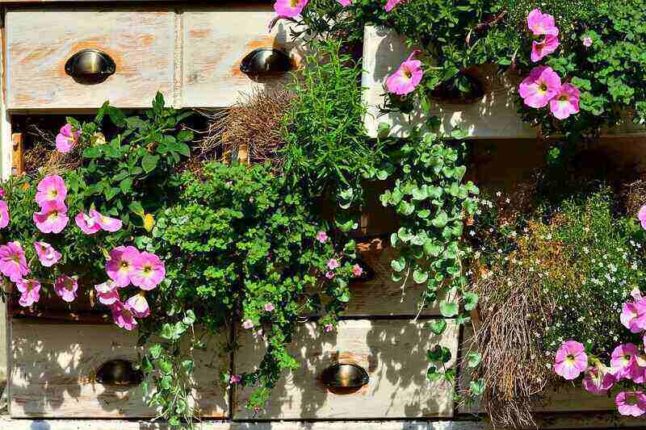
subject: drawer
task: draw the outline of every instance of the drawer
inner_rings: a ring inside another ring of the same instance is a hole
[[[9,109],[70,109],[99,107],[106,100],[119,107],[148,107],[156,92],[160,91],[171,101],[174,73],[175,14],[170,10],[72,10],[58,9],[9,11],[6,15],[6,35],[7,103]],[[89,85],[77,82],[65,72],[65,64],[70,57],[79,51],[87,48],[99,49],[109,55],[115,61],[116,71],[103,82]]]
[[[233,413],[235,419],[323,419],[449,417],[453,416],[453,385],[445,383],[431,383],[426,379],[427,365],[426,350],[438,342],[450,349],[455,359],[458,343],[458,327],[451,321],[442,337],[435,336],[423,327],[424,323],[405,320],[350,320],[339,323],[338,331],[324,334],[314,322],[300,325],[289,350],[300,363],[300,368],[282,376],[272,392],[265,411],[255,414],[245,408],[250,391],[246,389],[236,390]],[[369,382],[357,391],[344,393],[329,391],[321,381],[321,373],[336,362],[357,364],[365,369],[369,376]],[[255,341],[251,335],[245,332],[241,337],[239,350],[235,351],[234,366],[236,372],[251,371],[264,352],[264,345]]]
[[[240,71],[240,67],[242,59],[253,50],[259,48],[276,48],[290,55],[297,64],[299,57],[297,44],[291,41],[290,32],[290,25],[283,20],[278,22],[270,32],[267,28],[276,14],[271,7],[246,7],[242,6],[217,9],[189,9],[183,12],[182,17],[183,34],[181,91],[182,95],[182,106],[198,107],[227,106],[233,104],[238,98],[240,93],[250,94],[256,88],[268,88],[281,82],[289,75],[277,76],[254,80]]]
[[[100,384],[96,380],[97,369],[107,361],[117,359],[137,361],[137,335],[110,325],[41,324],[24,320],[14,320],[12,324],[10,384],[10,412],[12,417],[87,418],[135,418],[154,417],[156,412],[146,406],[142,387],[127,388]],[[228,411],[226,390],[221,381],[221,372],[228,370],[229,361],[224,338],[209,339],[209,349],[195,353],[197,389],[194,394],[202,416],[212,418],[224,418]]]

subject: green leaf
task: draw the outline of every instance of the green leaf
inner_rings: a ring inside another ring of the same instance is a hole
[[[428,328],[436,335],[441,335],[445,330],[447,326],[447,324],[446,320],[442,319],[433,319],[435,320],[428,321],[427,324]]]
[[[478,301],[479,298],[477,294],[473,292],[465,292],[464,294],[463,292],[464,309],[468,311],[470,311],[476,308]]]
[[[467,354],[466,358],[466,362],[468,366],[468,367],[473,368],[477,367],[480,363],[482,358],[480,353],[478,352],[472,351]]]
[[[413,273],[413,278],[414,282],[418,284],[422,284],[426,282],[427,281],[429,276],[427,271],[420,269],[416,269]]]
[[[442,315],[443,316],[448,318],[453,317],[457,315],[459,310],[458,304],[454,302],[451,302],[444,300],[440,302],[440,311]]]
[[[431,222],[433,226],[438,228],[442,228],[446,226],[448,222],[448,216],[446,212],[445,211],[441,211]]]
[[[429,366],[429,368],[427,371],[427,379],[432,382],[437,382],[443,379],[444,375],[434,366]]]
[[[391,268],[396,272],[402,272],[406,267],[406,261],[404,257],[400,255],[400,257],[391,261]]]
[[[476,396],[480,396],[484,393],[485,385],[484,379],[476,379],[478,380],[470,381],[469,388],[471,395]]]
[[[147,174],[153,171],[156,167],[158,163],[160,157],[155,155],[148,154],[143,157],[141,164],[141,166],[146,174]]]

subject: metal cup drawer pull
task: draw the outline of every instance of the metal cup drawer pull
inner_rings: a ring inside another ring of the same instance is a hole
[[[116,65],[113,59],[105,52],[95,49],[83,49],[75,54],[67,60],[65,67],[66,73],[74,78],[77,82],[85,84],[97,84],[103,82],[111,75],[115,73],[116,69]]]
[[[369,382],[369,376],[365,369],[359,365],[347,363],[337,363],[328,367],[322,372],[321,379],[326,386],[331,389],[358,389],[365,385]]]
[[[104,385],[121,386],[135,386],[140,384],[143,380],[143,375],[141,371],[135,368],[131,361],[120,359],[114,359],[103,363],[98,369],[96,373],[96,382]]]
[[[249,76],[256,77],[271,75],[282,74],[290,71],[293,65],[291,59],[287,53],[279,49],[273,48],[257,48],[244,57],[240,65],[240,70]]]

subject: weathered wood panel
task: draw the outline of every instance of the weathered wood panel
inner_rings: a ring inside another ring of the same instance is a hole
[[[173,10],[78,10],[58,9],[30,10],[10,10],[6,15],[6,61],[8,85],[7,92],[8,109],[64,109],[97,108],[106,100],[119,107],[145,107],[149,105],[156,92],[160,91],[171,100],[174,74],[175,17]],[[103,51],[112,57],[116,64],[116,72],[104,82],[92,85],[78,83],[65,72],[65,63],[75,53],[86,48],[95,48]]]
[[[108,418],[154,417],[156,412],[146,406],[141,386],[129,389],[99,384],[95,379],[97,369],[108,360],[117,359],[133,360],[136,364],[138,354],[136,333],[128,333],[115,326],[63,324],[40,324],[23,320],[13,320],[12,325],[12,340],[10,385],[11,417]],[[196,351],[194,357],[196,361],[195,378],[197,385],[194,395],[202,416],[214,418],[226,417],[228,410],[228,399],[220,378],[221,372],[228,370],[229,358],[222,338],[212,338],[207,351]]]
[[[282,377],[273,391],[266,410],[257,414],[245,408],[250,391],[246,389],[236,390],[233,415],[235,419],[323,419],[449,417],[453,415],[453,386],[445,383],[431,383],[426,379],[427,363],[426,350],[438,342],[450,349],[455,357],[458,343],[458,329],[452,321],[441,338],[432,335],[423,323],[404,320],[356,320],[340,322],[337,332],[325,333],[314,323],[303,324],[298,329],[290,350],[300,364],[300,368]],[[334,393],[327,389],[319,379],[323,370],[336,362],[358,364],[366,369],[370,378],[369,383],[356,391],[348,393]],[[234,367],[236,372],[251,371],[264,352],[264,344],[246,332],[241,335],[239,350],[234,354]]]
[[[263,81],[256,82],[240,71],[240,63],[245,56],[256,48],[275,48],[283,50],[293,56],[297,63],[296,44],[292,42],[287,21],[279,21],[270,32],[268,27],[275,14],[270,6],[242,6],[217,9],[187,10],[182,13],[183,20],[182,77],[181,86],[183,106],[200,107],[218,107],[232,105],[238,98],[240,92],[250,93],[255,88],[269,87],[282,81],[282,79],[273,77]]]

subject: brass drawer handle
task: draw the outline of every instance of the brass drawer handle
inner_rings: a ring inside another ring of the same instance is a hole
[[[111,75],[115,73],[116,69],[116,65],[113,59],[106,53],[96,49],[83,49],[75,54],[67,60],[65,67],[66,73],[74,78],[77,82],[87,84],[95,84],[103,82]]]
[[[369,382],[369,376],[365,369],[359,365],[347,363],[337,363],[330,366],[323,371],[321,378],[324,384],[331,389],[358,389],[365,385]]]
[[[292,61],[288,54],[282,50],[274,48],[257,48],[244,57],[240,65],[240,71],[251,77],[258,77],[270,75],[282,74],[290,71],[293,67]]]
[[[120,359],[114,359],[103,363],[98,369],[96,373],[96,382],[104,385],[123,386],[135,386],[140,384],[143,380],[143,374],[140,370],[136,369],[131,361]]]

